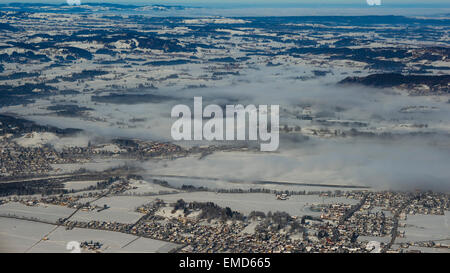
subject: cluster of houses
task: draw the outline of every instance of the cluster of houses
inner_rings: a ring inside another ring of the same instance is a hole
[[[203,207],[189,203],[181,208],[158,199],[134,209],[143,215],[136,223],[120,223],[112,221],[99,221],[95,220],[87,222],[72,220],[68,218],[60,219],[57,224],[70,229],[75,227],[120,232],[179,244],[177,251],[184,252],[350,252],[367,252],[367,242],[358,237],[369,236],[373,238],[388,238],[392,243],[381,243],[382,250],[386,252],[396,252],[407,251],[409,246],[449,248],[444,242],[406,242],[402,241],[399,248],[391,248],[396,237],[408,237],[404,230],[397,229],[405,226],[405,221],[410,214],[429,214],[442,215],[450,208],[450,196],[444,193],[422,192],[394,192],[388,191],[380,192],[364,190],[349,191],[321,192],[322,204],[311,204],[311,211],[321,213],[319,217],[306,215],[301,217],[282,214],[289,224],[281,226],[273,215],[266,217],[255,212],[247,217],[237,219],[232,217],[224,219],[222,215],[202,217]],[[133,188],[126,177],[115,177],[104,188],[75,193],[39,197],[13,196],[1,199],[1,202],[20,202],[28,206],[35,206],[43,203],[63,206],[95,213],[110,208],[106,205],[95,205],[81,202],[82,198],[90,197],[96,199],[106,196],[117,196]],[[357,200],[357,204],[339,203],[326,204],[327,197],[342,197]],[[86,244],[87,249],[102,251],[98,244]],[[282,200],[289,198],[289,193],[278,193],[275,198]]]

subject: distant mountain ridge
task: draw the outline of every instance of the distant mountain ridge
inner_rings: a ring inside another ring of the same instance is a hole
[[[380,88],[386,88],[395,87],[403,89],[407,89],[413,92],[418,93],[437,92],[450,94],[450,75],[404,75],[397,73],[384,73],[382,74],[374,74],[363,77],[348,77],[339,82],[339,84],[357,84]]]
[[[8,9],[32,12],[36,12],[45,7],[50,7],[54,9],[71,7],[75,11],[89,11],[89,8],[108,8],[114,10],[137,10],[141,9],[164,10],[182,10],[186,7],[179,5],[173,5],[151,4],[145,4],[141,5],[127,4],[105,3],[83,3],[77,6],[71,6],[66,3],[57,4],[47,3],[29,3],[19,2],[17,3],[10,3],[0,4],[0,8],[4,9]]]

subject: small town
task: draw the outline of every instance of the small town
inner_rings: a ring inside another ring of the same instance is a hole
[[[173,203],[162,200],[167,196],[180,193],[169,189],[153,196],[157,198],[149,203],[136,207],[134,211],[142,215],[135,223],[125,223],[94,220],[85,222],[71,219],[78,210],[94,214],[111,208],[107,205],[91,204],[104,197],[122,196],[134,187],[129,182],[139,177],[129,176],[127,177],[113,177],[83,191],[38,198],[14,196],[1,198],[0,216],[47,223],[63,227],[67,230],[77,229],[91,229],[117,232],[174,243],[178,246],[170,251],[190,253],[229,252],[269,253],[290,252],[370,252],[374,250],[367,248],[367,242],[357,239],[361,237],[379,238],[388,239],[380,244],[380,252],[409,252],[408,248],[416,246],[439,249],[450,249],[450,245],[432,240],[423,242],[405,241],[393,248],[396,239],[408,237],[408,233],[400,229],[405,226],[404,221],[411,215],[443,215],[450,207],[450,195],[430,192],[377,192],[365,190],[361,191],[334,191],[306,193],[302,192],[270,192],[274,199],[283,202],[295,195],[303,195],[318,194],[318,198],[325,200],[325,203],[311,204],[311,210],[320,212],[319,216],[308,215],[294,216],[284,212],[269,212],[253,211],[247,215],[230,209],[220,207],[212,202],[185,202],[182,198]],[[68,217],[59,219],[54,223],[34,217],[27,217],[18,215],[1,213],[1,206],[11,202],[20,203],[28,207],[36,207],[48,205],[64,206],[76,210]],[[83,245],[83,249],[98,252],[102,252],[102,242],[88,242]],[[356,200],[355,204],[338,203],[326,204],[327,198],[342,198]],[[84,203],[79,201],[87,198],[94,201]]]

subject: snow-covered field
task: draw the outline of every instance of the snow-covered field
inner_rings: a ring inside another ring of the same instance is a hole
[[[49,143],[58,139],[58,138],[55,134],[46,132],[34,132],[32,133],[28,133],[21,137],[16,139],[16,143],[24,147],[40,147],[44,144]]]
[[[323,202],[328,203],[345,203],[354,204],[359,201],[355,200],[342,198],[327,198],[323,199],[316,195],[306,195],[290,196],[288,200],[277,200],[274,194],[248,193],[223,193],[201,192],[193,192],[191,193],[186,193],[163,195],[149,198],[149,199],[158,198],[163,200],[168,203],[176,202],[177,200],[182,199],[187,202],[191,202],[195,201],[200,202],[213,202],[222,207],[229,207],[234,210],[247,214],[253,211],[261,211],[266,213],[270,211],[274,212],[279,211],[284,211],[292,215],[301,216],[306,214],[311,215],[321,215],[317,212],[314,212],[309,209],[312,204],[319,204]]]
[[[94,202],[91,202],[92,205],[97,205],[101,207],[106,204],[110,208],[98,212],[97,210],[89,211],[85,211],[81,210],[76,213],[71,219],[77,221],[84,221],[86,222],[95,220],[102,221],[111,222],[130,223],[134,223],[144,215],[134,211],[137,206],[147,203],[147,198],[141,197],[113,196],[115,197],[110,197],[102,198]]]
[[[0,252],[24,252],[34,245],[36,243],[44,236],[56,227],[53,225],[35,222],[6,218],[0,217]]]
[[[252,193],[224,193],[202,192],[193,192],[189,193],[180,193],[163,195],[147,196],[120,196],[104,197],[90,204],[102,207],[107,204],[108,208],[99,212],[97,210],[87,211],[80,210],[72,216],[71,220],[88,222],[94,220],[110,222],[131,223],[135,223],[143,214],[134,211],[140,206],[151,202],[158,198],[163,200],[168,203],[173,203],[182,198],[187,202],[213,202],[222,207],[227,207],[245,214],[255,211],[269,212],[284,211],[296,216],[309,215],[318,215],[321,213],[309,210],[312,204],[329,203],[345,203],[356,204],[357,200],[341,198],[322,198],[316,195],[297,195],[291,196],[286,200],[277,200],[274,194]],[[60,218],[68,217],[74,210],[62,206],[46,205],[41,205],[33,207],[28,207],[19,203],[8,203],[0,206],[0,215],[15,215],[20,217],[35,218],[46,221],[55,222]],[[166,213],[161,211],[162,214]]]
[[[445,239],[450,240],[450,212],[446,211],[445,215],[408,215],[406,221],[400,221],[407,224],[405,228],[399,228],[399,230],[405,230],[406,232],[405,238],[397,238],[396,243],[411,241],[415,242],[432,240],[437,241]]]
[[[66,253],[71,251],[66,249],[67,243],[71,241],[83,242],[84,241],[95,241],[103,244],[101,251],[104,252],[167,252],[178,245],[175,244],[146,238],[139,238],[132,235],[109,231],[105,231],[75,228],[71,230],[67,230],[63,227],[59,227],[53,230],[56,226],[52,225],[13,219],[0,218],[0,252],[37,252]],[[41,239],[51,231],[52,232],[47,236],[48,240],[43,240],[36,244]]]
[[[47,144],[51,145],[58,150],[70,147],[87,147],[89,139],[87,137],[83,136],[59,137],[56,134],[47,132],[33,132],[25,134],[24,135],[13,140],[20,146],[29,148],[41,147]]]
[[[10,202],[0,206],[0,215],[21,217],[28,218],[37,218],[35,219],[51,222],[57,222],[58,219],[67,217],[76,210],[69,208],[61,206],[44,204],[40,204],[36,206],[27,206],[21,203],[14,202]]]
[[[414,250],[418,250],[422,252],[423,253],[450,253],[450,250],[442,248],[443,249],[439,248],[423,247],[421,247],[413,246],[408,248],[409,251]],[[448,242],[447,243],[448,245]]]

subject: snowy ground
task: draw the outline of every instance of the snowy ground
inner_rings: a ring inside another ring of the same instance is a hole
[[[71,220],[86,222],[96,220],[109,222],[134,223],[144,215],[134,211],[137,207],[151,202],[158,198],[163,200],[168,203],[173,203],[180,199],[184,199],[187,202],[213,202],[222,207],[227,207],[245,214],[255,211],[269,212],[284,211],[294,216],[311,215],[318,215],[321,213],[309,210],[312,204],[329,203],[345,203],[356,204],[357,200],[341,198],[322,198],[316,195],[298,195],[290,196],[288,200],[277,200],[274,194],[252,193],[224,193],[202,192],[193,192],[189,193],[181,193],[150,196],[122,196],[104,197],[90,204],[102,207],[107,204],[108,208],[99,212],[97,210],[87,211],[80,210],[72,216]],[[8,203],[0,206],[0,214],[5,215],[15,215],[30,218],[32,217],[47,221],[55,222],[60,218],[69,216],[74,210],[60,206],[46,205],[41,205],[33,207],[27,207],[19,203]],[[165,215],[171,211],[160,211]]]
[[[234,210],[247,214],[253,211],[269,212],[284,211],[294,216],[294,215],[301,216],[306,214],[311,215],[321,215],[317,212],[314,212],[309,209],[312,204],[319,204],[323,201],[326,203],[335,203],[340,202],[353,204],[359,202],[356,200],[341,198],[327,198],[323,199],[316,195],[308,195],[292,196],[287,200],[277,200],[274,194],[248,193],[237,194],[231,193],[194,192],[190,193],[185,193],[165,195],[154,197],[149,197],[149,200],[157,198],[161,199],[168,203],[173,203],[180,199],[182,199],[187,202],[191,202],[195,201],[200,202],[213,202],[222,207],[229,207]]]
[[[52,222],[57,222],[58,219],[67,217],[76,210],[69,208],[61,206],[44,204],[40,204],[36,206],[27,206],[21,203],[14,202],[10,202],[0,206],[0,215],[11,216],[23,217],[28,218],[36,218],[40,220]]]
[[[147,203],[147,199],[142,197],[136,197],[117,196],[111,197],[101,198],[95,202],[91,202],[91,205],[97,205],[102,207],[106,204],[109,208],[98,212],[97,210],[89,211],[79,211],[70,219],[77,221],[84,221],[86,222],[96,220],[110,222],[131,223],[135,223],[143,214],[134,211],[140,205]]]
[[[405,228],[399,228],[400,231],[405,230],[405,238],[397,238],[396,243],[411,241],[415,242],[432,240],[435,241],[446,239],[450,240],[450,212],[446,210],[446,214],[442,216],[438,215],[408,215],[406,221],[400,221],[407,224]]]
[[[67,243],[71,241],[83,242],[84,241],[96,241],[103,244],[101,251],[104,252],[167,252],[178,245],[175,244],[146,238],[139,238],[135,236],[116,232],[85,229],[74,228],[73,230],[67,230],[63,227],[56,228],[52,225],[21,220],[10,219],[0,218],[0,252],[39,252],[66,253],[71,251],[66,249]],[[44,240],[36,244],[43,236],[47,235],[51,230],[52,232],[47,236],[49,240]]]

